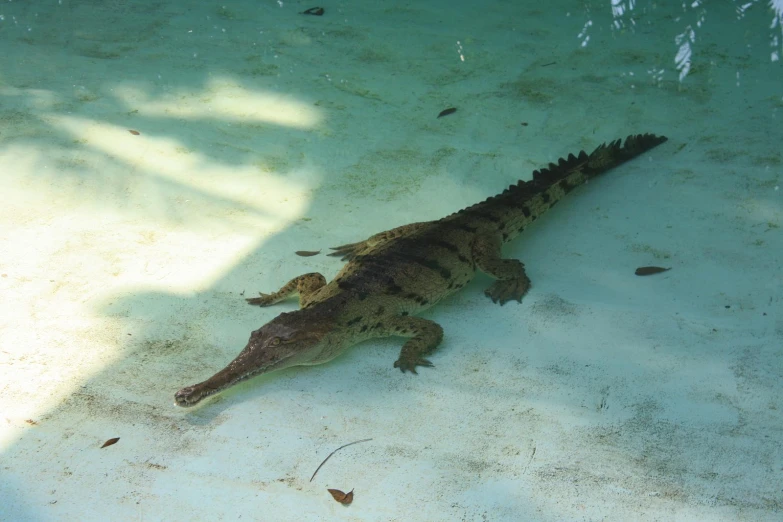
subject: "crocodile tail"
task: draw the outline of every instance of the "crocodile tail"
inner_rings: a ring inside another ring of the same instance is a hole
[[[667,141],[668,137],[649,134],[628,135],[623,144],[621,139],[599,145],[589,156],[583,150],[576,156],[570,154],[567,159],[560,158],[557,164],[550,163],[548,168],[534,171],[532,182],[521,181],[517,184],[531,183],[543,188],[567,178],[578,169],[588,180],[600,174],[636,157],[662,143]]]
[[[600,145],[590,155],[583,151],[576,155],[571,154],[566,158],[559,159],[558,163],[550,163],[548,167],[534,171],[532,180],[526,181],[521,180],[509,187],[501,193],[482,202],[462,210],[445,219],[471,218],[497,224],[504,242],[509,241],[576,187],[606,171],[634,158],[660,144],[667,141],[667,137],[650,134],[629,135],[623,143],[620,139]]]

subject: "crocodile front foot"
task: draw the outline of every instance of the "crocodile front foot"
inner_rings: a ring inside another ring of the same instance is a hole
[[[407,370],[417,375],[416,366],[429,367],[434,366],[425,356],[432,352],[440,343],[443,337],[443,328],[433,321],[419,317],[405,316],[398,316],[384,320],[385,326],[382,333],[386,335],[398,335],[410,338],[403,346],[398,357],[393,366],[400,369],[404,374]]]
[[[247,302],[252,305],[263,306],[268,306],[273,304],[277,302],[278,300],[275,294],[270,294],[260,293],[260,297],[250,298],[246,298]]]
[[[503,305],[507,302],[513,300],[521,302],[522,297],[526,294],[530,287],[531,281],[526,275],[522,277],[508,280],[498,280],[487,289],[485,291],[485,295],[489,297],[494,302]]]
[[[245,299],[249,304],[260,306],[268,306],[279,302],[296,293],[299,294],[300,307],[305,307],[314,296],[319,289],[326,285],[326,279],[321,273],[308,273],[299,276],[291,280],[278,291],[270,294],[260,293],[259,297]]]
[[[421,357],[414,356],[404,357],[401,355],[399,359],[394,363],[394,367],[400,369],[404,374],[407,370],[413,373],[417,375],[416,366],[431,367],[435,366],[428,360]]]

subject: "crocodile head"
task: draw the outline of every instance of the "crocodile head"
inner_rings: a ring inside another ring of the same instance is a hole
[[[333,358],[329,353],[329,343],[325,338],[331,330],[330,321],[315,317],[306,310],[299,310],[294,312],[283,313],[259,329],[252,332],[246,346],[235,359],[224,368],[205,381],[179,390],[175,395],[176,404],[183,407],[193,406],[205,398],[218,393],[240,382],[258,375],[293,366],[319,364]]]

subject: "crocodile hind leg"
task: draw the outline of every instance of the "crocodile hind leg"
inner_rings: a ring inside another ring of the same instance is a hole
[[[498,280],[485,290],[485,295],[491,298],[493,302],[498,302],[502,305],[512,300],[520,301],[530,287],[531,283],[525,272],[524,264],[516,259],[501,259],[501,241],[497,236],[491,237],[482,237],[476,240],[473,247],[473,255],[476,266],[488,275]]]
[[[442,340],[443,336],[443,330],[441,326],[433,321],[414,316],[396,316],[383,320],[383,324],[379,324],[374,328],[373,335],[378,337],[397,336],[409,338],[402,348],[398,359],[394,364],[394,368],[398,368],[403,372],[410,371],[416,375],[416,366],[433,367],[432,363],[423,357],[435,350]]]
[[[321,273],[309,273],[299,276],[293,279],[283,286],[279,291],[269,294],[260,293],[260,297],[245,299],[250,305],[268,306],[281,301],[296,293],[299,293],[299,300],[300,308],[305,307],[315,292],[326,285],[326,279]]]
[[[358,255],[364,254],[372,249],[389,241],[410,235],[425,226],[430,224],[430,222],[418,222],[397,227],[393,229],[378,233],[363,241],[343,245],[330,248],[335,251],[326,255],[330,256],[339,257],[344,261],[349,261],[353,259]]]

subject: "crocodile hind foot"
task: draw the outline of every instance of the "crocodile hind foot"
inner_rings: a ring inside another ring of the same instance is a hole
[[[367,241],[358,242],[342,245],[338,247],[330,247],[334,251],[326,255],[339,258],[343,261],[350,261],[354,259],[358,253],[367,248]]]
[[[521,302],[522,297],[526,294],[530,287],[531,283],[530,279],[525,274],[521,277],[509,280],[499,280],[492,284],[489,288],[485,290],[485,295],[489,297],[495,303],[499,302],[501,306],[510,301],[515,300]]]
[[[473,246],[473,255],[477,267],[497,280],[485,291],[485,295],[491,298],[493,302],[503,305],[507,302],[513,300],[520,301],[530,287],[531,282],[526,274],[524,264],[517,259],[501,259],[501,240],[497,235],[477,238]]]
[[[344,261],[350,261],[361,255],[365,255],[393,240],[408,236],[430,224],[429,222],[419,222],[401,226],[376,234],[363,241],[343,245],[330,248],[335,251],[326,255],[330,256],[339,257]]]

